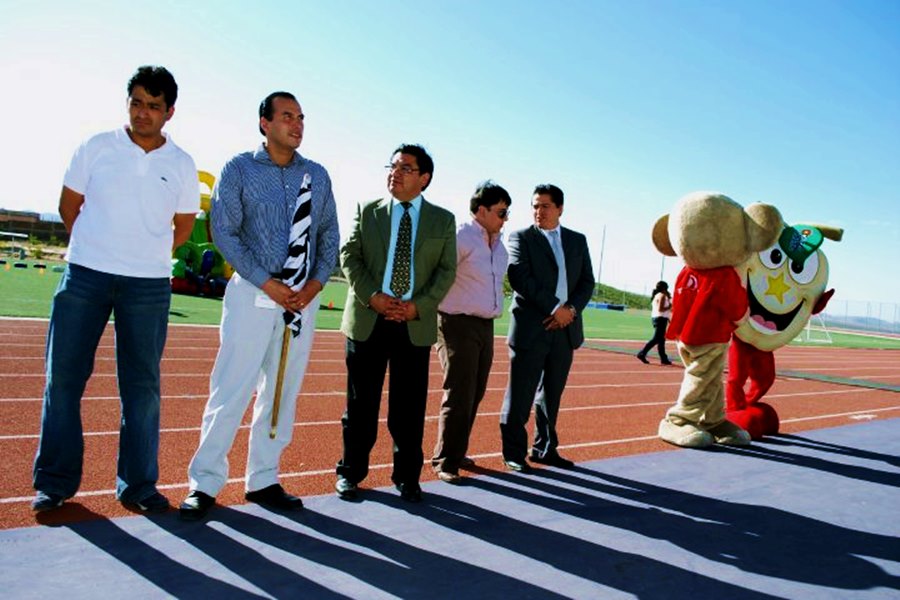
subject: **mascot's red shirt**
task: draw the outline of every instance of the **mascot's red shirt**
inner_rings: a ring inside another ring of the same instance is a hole
[[[744,317],[748,309],[748,296],[734,267],[726,266],[701,270],[685,267],[677,277],[673,297],[673,314],[665,336],[669,339],[680,339],[684,344],[695,345],[728,342],[736,327],[735,322]]]

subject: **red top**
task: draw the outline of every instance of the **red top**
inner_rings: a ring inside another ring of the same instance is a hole
[[[727,266],[701,270],[685,267],[679,274],[674,288],[672,317],[666,335],[667,339],[680,339],[683,343],[694,345],[728,342],[732,333],[736,328],[736,322],[745,316],[749,307],[746,289],[742,285],[739,277],[734,267]]]

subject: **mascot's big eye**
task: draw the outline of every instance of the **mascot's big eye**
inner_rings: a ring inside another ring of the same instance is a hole
[[[759,253],[759,257],[761,262],[766,269],[774,270],[783,264],[786,257],[784,253],[777,244]]]
[[[819,269],[818,251],[808,257],[805,262],[801,264],[796,261],[792,261],[789,269],[791,278],[801,285],[806,284],[812,281],[816,275]]]

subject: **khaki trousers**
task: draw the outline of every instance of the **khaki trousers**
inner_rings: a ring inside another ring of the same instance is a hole
[[[725,421],[725,406],[723,376],[728,343],[716,343],[701,345],[689,345],[678,341],[676,346],[684,366],[684,375],[677,401],[666,413],[666,420],[676,425],[693,424],[705,430],[712,428]]]

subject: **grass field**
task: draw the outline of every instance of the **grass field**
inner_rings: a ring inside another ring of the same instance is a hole
[[[62,273],[50,269],[36,269],[29,264],[29,268],[13,268],[9,264],[0,266],[0,316],[48,318],[53,293]],[[595,338],[633,340],[649,339],[652,333],[648,311],[630,309],[625,312],[589,309],[584,314],[585,336]],[[172,298],[169,322],[188,324],[218,324],[221,316],[221,299],[175,294]],[[322,309],[317,317],[317,328],[334,330],[339,328],[347,287],[344,282],[331,281],[322,292]],[[832,346],[900,349],[900,339],[887,337],[831,331]],[[508,311],[504,311],[495,328],[497,334],[502,335],[506,333],[509,319]],[[808,345],[822,345],[819,341]],[[804,346],[807,342],[794,342]],[[334,309],[327,309],[330,303]]]

